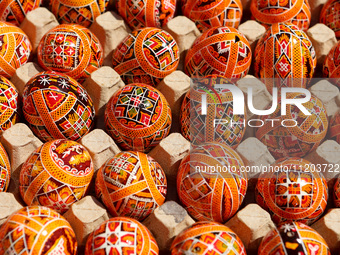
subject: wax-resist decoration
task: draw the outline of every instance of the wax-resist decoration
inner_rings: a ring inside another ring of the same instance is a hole
[[[74,141],[68,140],[55,140],[46,143],[34,151],[23,165],[20,174],[20,192],[24,202],[28,205],[39,205],[51,208],[61,213],[66,212],[72,204],[78,201],[85,196],[94,173],[93,163],[89,152],[80,144]]]
[[[255,63],[254,61],[255,76],[262,79],[266,86],[268,91],[272,94],[273,87],[299,87],[306,88],[310,80],[313,76],[316,65],[316,54],[311,42],[307,35],[296,26],[291,23],[278,23],[269,28],[265,34],[261,37],[256,46],[255,51]]]
[[[185,65],[184,70],[186,74],[193,78],[202,77],[210,75],[220,75],[229,78],[241,78],[247,74],[250,67],[252,55],[251,49],[248,40],[234,28],[223,26],[221,27],[214,27],[207,30],[195,40],[192,46],[188,51],[185,60]]]
[[[153,27],[162,28],[174,17],[176,9],[177,0],[117,0],[116,5],[117,10],[120,15],[132,29],[137,29],[145,27]]]
[[[197,220],[206,221],[213,221],[223,223],[232,217],[237,211],[242,203],[246,193],[248,185],[248,181],[245,172],[243,171],[245,166],[240,156],[231,148],[225,145],[217,143],[205,143],[205,144],[194,146],[188,155],[184,157],[179,167],[177,178],[177,193],[182,203],[191,216]]]
[[[209,254],[209,253],[217,255],[228,254],[242,255],[246,255],[246,251],[244,246],[242,242],[238,236],[232,230],[225,226],[214,222],[197,222],[190,227],[181,232],[174,240],[171,246],[171,255],[194,254]]]
[[[326,242],[318,232],[304,224],[299,222],[289,222],[281,224],[270,232],[262,239],[258,252],[259,255],[281,255],[292,254],[307,255],[312,254],[329,255],[331,254],[328,246]]]
[[[233,27],[237,28],[240,23],[242,16],[243,11],[242,2],[239,0],[215,0],[209,1],[208,5],[206,1],[188,0],[182,0],[182,10],[183,14],[193,21],[201,32],[213,27],[224,26]]]
[[[263,25],[267,28],[273,24],[277,23],[286,22],[290,22],[294,24],[303,30],[307,30],[309,27],[311,19],[311,12],[308,0],[290,0],[278,2],[269,0],[252,0],[251,3],[250,8],[252,15],[259,23]]]
[[[63,216],[49,208],[41,206],[29,206],[21,209],[9,216],[0,229],[0,254],[30,254],[39,255],[51,254],[77,255],[77,243],[75,234],[70,225]]]
[[[37,52],[38,52],[38,63],[44,70],[53,71],[64,73],[73,78],[81,81],[90,76],[90,74],[101,66],[103,62],[103,49],[97,37],[88,29],[82,26],[75,24],[61,24],[50,30],[44,35],[40,41]]]
[[[164,203],[167,191],[167,183],[165,174],[158,162],[149,156],[140,152],[127,151],[121,152],[105,163],[98,171],[96,181],[96,195],[104,204],[108,209],[112,216],[124,216],[133,218],[141,221],[153,212],[156,208]]]
[[[116,217],[110,219],[103,223],[90,234],[86,242],[85,255],[109,255],[113,254],[120,255],[130,254],[141,255],[158,255],[159,250],[156,241],[148,229],[144,225],[133,219],[125,217]]]
[[[50,0],[50,9],[57,19],[61,24],[67,24],[72,23],[80,25],[85,27],[89,27],[93,23],[97,17],[106,11],[110,0],[85,0],[81,1],[73,0]]]
[[[164,138],[169,134],[171,125],[172,118],[170,106],[164,96],[156,89],[151,86],[144,84],[128,84],[113,95],[107,105],[105,113],[105,123],[107,131],[118,145],[124,150],[131,150],[144,152],[148,152],[160,142]]]
[[[179,49],[177,44],[173,37],[166,31],[156,28],[149,27],[133,31],[117,46],[113,53],[113,67],[126,84],[135,83],[144,83],[155,87],[164,77],[176,70],[179,63]]]
[[[42,0],[3,0],[5,1],[0,1],[0,19],[1,21],[5,21],[13,24],[14,25],[19,27],[25,18],[28,12],[29,12],[41,6]]]
[[[92,100],[84,88],[75,80],[63,74],[47,71],[38,74],[31,78],[26,84],[23,95],[23,110],[24,116],[34,134],[39,137],[42,141],[49,141],[55,139],[63,139],[78,140],[92,129],[94,122],[95,112]]]
[[[263,125],[259,125],[256,131],[256,136],[261,142],[265,144],[272,155],[277,159],[287,157],[303,157],[317,148],[326,136],[328,128],[328,119],[325,107],[319,98],[312,95],[310,100],[302,104],[306,110],[311,114],[306,116],[295,104],[288,104],[286,107],[286,115],[281,115],[281,104],[279,104],[275,111],[272,114],[261,116],[260,120],[262,121]],[[287,99],[295,99],[304,98],[306,95],[299,93],[287,93]]]
[[[287,221],[299,221],[309,225],[316,221],[322,214],[325,210],[327,204],[328,190],[326,181],[322,173],[310,162],[301,158],[280,159],[273,164],[268,172],[260,174],[256,188],[256,199],[257,203],[271,214],[273,221],[278,224]]]
[[[31,44],[27,35],[21,29],[16,26],[9,23],[0,21],[0,75],[10,78],[14,75],[16,69],[28,62],[32,48]]]
[[[246,117],[246,111],[244,111],[242,115],[234,114],[234,103],[236,98],[229,89],[222,87],[216,87],[222,84],[235,86],[230,79],[225,78],[222,76],[211,75],[203,78],[198,78],[192,79],[191,89],[186,94],[182,102],[180,116],[181,134],[193,144],[199,144],[207,142],[217,142],[236,148],[240,143],[245,133],[246,127],[245,123]],[[203,113],[203,108],[205,107],[206,111],[207,112]]]

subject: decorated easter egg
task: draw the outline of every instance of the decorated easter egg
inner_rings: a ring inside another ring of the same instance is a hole
[[[250,8],[252,15],[259,23],[263,25],[267,28],[273,24],[277,23],[286,22],[290,22],[294,24],[303,30],[307,30],[309,28],[311,17],[311,12],[308,0],[290,0],[278,2],[279,1],[265,0],[251,0]]]
[[[120,89],[112,96],[107,105],[105,112],[105,123],[107,132],[109,133],[119,147],[120,146],[123,150],[130,150],[148,152],[160,142],[164,138],[169,134],[172,119],[170,106],[165,98],[158,90],[151,86],[144,84],[129,84]]]
[[[213,27],[225,26],[237,28],[240,23],[242,16],[243,11],[242,2],[239,0],[215,0],[209,1],[208,5],[206,1],[188,0],[182,0],[182,11],[185,16],[194,21],[196,25],[201,32]]]
[[[248,185],[248,181],[245,172],[243,171],[245,166],[240,156],[231,148],[222,144],[216,143],[207,143],[195,146],[185,158],[184,157],[180,164],[177,176],[177,193],[182,203],[193,218],[202,221],[213,221],[223,223],[233,216],[239,208],[245,196]]]
[[[333,47],[329,52],[325,59],[324,63],[323,64],[323,77],[332,79],[330,81],[340,87],[340,41],[337,41],[339,42],[335,45]]]
[[[325,210],[327,204],[328,190],[326,181],[320,170],[317,166],[302,158],[289,158],[276,161],[273,165],[271,165],[267,172],[263,172],[259,177],[256,188],[256,200],[258,204],[270,213],[274,222],[278,224],[287,221],[299,221],[308,224],[310,224],[317,220]]]
[[[6,192],[8,188],[10,180],[11,173],[11,169],[10,162],[8,155],[1,143],[0,144],[0,192]]]
[[[26,17],[27,13],[37,8],[41,5],[42,1],[43,0],[11,0],[7,1],[0,1],[0,20],[3,21],[9,22],[16,26],[20,26],[20,25]]]
[[[245,125],[246,113],[244,109],[242,115],[234,114],[233,94],[228,88],[218,87],[215,85],[226,84],[234,86],[230,80],[221,76],[212,75],[201,78],[196,78],[192,80],[192,85],[190,89],[186,94],[182,102],[180,114],[181,133],[186,139],[190,140],[192,144],[200,144],[206,142],[219,142],[234,148],[238,146],[242,139],[245,133]],[[202,113],[202,108],[206,107],[206,113]],[[202,103],[204,97],[206,103]]]
[[[179,63],[179,51],[177,43],[171,35],[165,31],[157,28],[148,27],[134,31],[123,40],[113,52],[113,65],[114,69],[121,77],[126,84],[135,83],[144,83],[155,87],[164,77],[176,70]]]
[[[234,27],[214,27],[205,31],[204,33],[195,40],[192,46],[188,51],[185,60],[185,65],[184,67],[185,73],[192,77],[203,77],[209,75],[219,75],[224,76],[227,78],[241,78],[247,74],[251,63],[252,54],[249,43],[245,37],[238,32]]]
[[[266,86],[268,91],[272,94],[273,87],[300,87],[304,88],[308,85],[309,79],[313,77],[314,71],[316,64],[316,56],[314,48],[307,35],[296,26],[290,23],[279,23],[273,25],[260,39],[256,45],[254,66],[255,72],[255,76],[262,79]]]
[[[336,37],[340,37],[340,18],[338,14],[340,10],[340,1],[338,0],[328,0],[324,5],[321,11],[320,16],[320,23],[324,24],[330,28],[335,32]]]
[[[302,157],[315,150],[326,136],[328,128],[328,119],[325,107],[321,101],[316,97],[313,94],[308,102],[302,104],[304,107],[311,115],[306,115],[294,104],[288,104],[286,107],[286,114],[281,116],[281,104],[278,105],[272,114],[261,116],[262,125],[260,125],[256,130],[256,136],[262,143],[266,145],[271,154],[277,159],[287,157]],[[295,99],[304,98],[306,95],[299,93],[288,93],[286,97],[288,99]]]
[[[20,174],[20,194],[24,201],[28,205],[39,205],[51,208],[61,213],[66,212],[72,204],[78,201],[85,196],[87,190],[93,176],[94,171],[91,157],[88,151],[80,144],[74,141],[61,139],[51,141],[44,144],[34,151],[22,166]]]
[[[340,144],[340,111],[338,111],[332,116],[331,117],[329,123],[329,127],[328,134],[329,138],[333,139],[338,143]]]
[[[90,234],[86,242],[85,255],[103,255],[120,254],[125,255],[129,254],[142,255],[158,255],[159,250],[156,241],[148,229],[144,225],[133,219],[125,217],[116,217],[108,220],[103,223]]]
[[[104,204],[108,209],[112,216],[124,216],[133,218],[141,221],[154,211],[158,206],[163,204],[165,200],[167,189],[167,183],[165,174],[159,164],[152,157],[140,152],[127,151],[119,153],[105,163],[98,171],[96,181],[96,195]]]
[[[84,88],[78,82],[64,74],[47,71],[38,74],[31,78],[26,84],[23,95],[23,110],[24,116],[32,131],[43,141],[49,141],[55,139],[63,139],[78,140],[90,131],[93,126],[95,112],[92,100]]]
[[[290,222],[286,223],[283,223],[269,232],[262,240],[260,246],[258,250],[258,255],[282,255],[291,254],[308,255],[312,254],[329,255],[331,254],[328,246],[326,242],[319,233],[310,227],[300,222]]]
[[[88,77],[91,73],[99,68],[103,62],[103,49],[97,37],[88,29],[82,26],[75,24],[62,24],[48,31],[42,38],[39,43],[37,51],[39,65],[46,70],[64,73],[72,78],[82,80]]]
[[[86,0],[82,1],[72,0],[50,0],[50,9],[56,17],[60,24],[67,24],[72,23],[80,25],[85,27],[89,27],[95,20],[95,18],[106,11],[107,11],[108,4],[110,0]]]
[[[19,114],[18,110],[19,106],[19,96],[18,91],[15,87],[12,82],[11,82],[3,76],[0,76],[0,134],[4,131],[11,127],[19,121]]]
[[[333,188],[333,198],[335,207],[340,207],[340,180],[339,176],[336,180],[336,181]],[[334,167],[334,171],[335,171],[339,170],[336,168],[339,166],[335,165]]]
[[[172,243],[171,248],[171,255],[196,254],[211,254],[220,255],[225,254],[246,255],[246,251],[244,246],[242,242],[238,236],[232,230],[225,226],[215,222],[196,222],[190,227],[184,230],[176,237]]]
[[[77,255],[77,242],[75,234],[70,225],[63,216],[47,207],[39,206],[29,206],[21,209],[9,216],[0,229],[0,254],[31,254],[37,255],[54,254]]]
[[[174,17],[176,9],[176,4],[177,0],[127,0],[116,0],[116,8],[119,14],[126,22],[132,29],[137,29],[145,27],[155,27],[160,28],[164,26]]]
[[[28,62],[32,47],[28,37],[20,28],[9,23],[0,21],[0,75],[5,76],[7,79],[13,76],[17,68]]]

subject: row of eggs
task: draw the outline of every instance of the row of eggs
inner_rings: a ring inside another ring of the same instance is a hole
[[[273,87],[306,87],[313,76],[316,65],[316,55],[311,42],[305,33],[291,23],[276,23],[268,29],[258,42],[255,51],[254,71],[256,76],[262,79],[271,94]],[[148,27],[141,29],[135,30],[124,39],[113,52],[112,61],[114,69],[121,77],[126,84],[135,83],[144,83],[156,87],[162,79],[176,70],[178,66],[180,50],[174,38],[167,32],[157,28]],[[248,40],[233,27],[212,27],[197,38],[186,54],[184,66],[184,71],[192,78],[213,75],[219,75],[229,78],[239,79],[245,76],[249,70],[252,58],[251,49]],[[58,25],[45,34],[38,45],[38,62],[45,70],[61,72],[81,82],[102,65],[103,61],[103,49],[97,37],[87,28],[74,24]],[[1,54],[4,60],[0,62],[0,74],[8,78],[12,76],[17,68],[29,60],[31,45],[28,38],[21,29],[6,23],[0,23],[0,30]],[[324,76],[330,78],[338,78],[340,42],[329,53],[324,63],[323,70]],[[273,80],[267,78],[278,78],[276,85]],[[297,82],[297,78],[302,80]]]
[[[68,139],[77,141],[90,131],[93,126],[95,118],[95,112],[92,100],[84,88],[75,80],[63,74],[46,71],[36,75],[26,84],[23,95],[22,108],[24,118],[36,136],[44,142],[56,139]],[[148,152],[170,133],[172,121],[171,109],[164,95],[155,88],[149,85],[136,83],[124,86],[113,95],[106,106],[105,117],[106,130],[121,149]],[[256,130],[256,137],[266,145],[273,156],[277,159],[284,157],[303,157],[318,147],[328,132],[329,136],[339,142],[340,138],[338,126],[340,121],[340,113],[336,113],[329,122],[324,105],[317,97],[313,96],[304,105],[312,115],[305,115],[294,105],[289,105],[287,115],[281,116],[279,105],[273,114],[261,117],[263,123],[268,119],[276,119],[282,121],[293,119],[297,124],[290,126],[275,125],[271,127],[271,122],[267,122]],[[210,117],[214,119],[220,119],[231,120],[237,123],[245,122],[246,114],[242,115],[233,114],[233,94],[228,90],[224,91],[214,88],[215,84],[229,83],[227,78],[217,76],[213,76],[199,80],[198,87],[189,90],[183,100],[180,116],[181,130],[183,136],[194,144],[198,144],[206,142],[219,142],[235,148],[240,144],[245,133],[246,125],[218,123],[212,129],[208,118],[201,118],[201,104],[202,93],[210,92],[211,96],[207,101],[207,110]],[[17,91],[12,83],[4,77],[0,77],[2,103],[0,129],[4,131],[19,121],[21,101]],[[302,94],[294,93],[289,98],[299,98]]]
[[[178,196],[192,217],[201,222],[195,224],[176,237],[172,246],[172,254],[182,254],[186,251],[195,253],[216,249],[217,254],[232,250],[237,254],[245,254],[245,250],[237,235],[223,225],[204,222],[208,220],[223,223],[235,214],[241,204],[247,189],[247,178],[240,168],[245,165],[239,155],[232,148],[216,143],[208,143],[197,147],[183,159],[179,168],[177,182]],[[3,226],[0,249],[18,249],[17,253],[28,247],[15,245],[25,232],[25,224],[30,224],[29,216],[37,217],[45,223],[33,226],[44,227],[42,238],[52,237],[55,231],[58,235],[66,233],[55,229],[41,213],[47,210],[50,216],[58,215],[53,209],[61,213],[66,211],[70,205],[84,196],[93,174],[91,158],[85,148],[71,140],[55,140],[46,143],[35,151],[23,165],[20,175],[20,192],[25,202],[31,206],[21,210],[19,214],[10,216]],[[298,158],[290,158],[283,161],[277,161],[274,165],[279,167],[280,171],[260,175],[256,190],[256,201],[265,209],[269,211],[278,228],[265,237],[258,253],[277,254],[277,245],[284,246],[279,249],[311,250],[315,248],[328,251],[325,241],[313,230],[305,225],[313,223],[324,212],[327,201],[327,185],[322,174],[308,170],[309,161]],[[138,152],[121,152],[104,164],[98,172],[96,182],[96,193],[113,216],[128,216],[141,221],[165,201],[166,189],[166,177],[158,163],[145,154]],[[127,234],[131,238],[136,238],[121,227],[126,224],[116,222],[110,226],[103,224],[90,236],[86,249],[90,252],[108,251],[113,244],[113,249],[122,249],[121,243],[127,242],[126,246],[138,245],[130,239],[125,239],[119,235]],[[145,236],[137,239],[153,244],[144,252],[140,251],[134,254],[157,254],[157,245],[148,231],[143,229]],[[218,172],[203,171],[203,167],[208,165],[233,166],[236,171]],[[287,234],[290,243],[299,243],[299,246],[293,245],[285,247],[287,243],[278,238],[272,237]],[[339,205],[339,181],[337,181],[334,194],[335,204]],[[53,244],[59,246],[56,250],[62,249],[65,239],[59,236]],[[312,248],[307,242],[312,234],[316,238]],[[5,152],[2,148],[3,163],[9,163]],[[25,220],[18,226],[14,225],[18,219]],[[138,222],[129,219],[128,221],[143,228]],[[2,177],[5,173],[6,166],[2,166]],[[69,225],[63,220],[58,220],[63,225]],[[13,235],[13,230],[17,230],[20,234]],[[43,248],[50,249],[51,243]],[[75,239],[68,233],[67,238]],[[45,209],[35,206],[48,206]],[[138,231],[130,229],[134,234]],[[118,244],[117,238],[122,238]],[[133,250],[139,247],[129,247]],[[28,233],[38,234],[33,231]],[[103,234],[113,233],[107,236]],[[128,219],[118,219],[123,221]]]
[[[143,27],[156,27],[160,28],[167,24],[175,15],[177,5],[181,5],[181,10],[183,14],[196,23],[197,27],[202,31],[218,26],[227,26],[237,28],[241,20],[243,11],[242,2],[238,0],[219,1],[219,0],[210,1],[209,4],[200,1],[192,0],[172,0],[168,1],[164,0],[152,0],[126,1],[118,0],[115,4],[115,9],[132,29],[137,29]],[[275,23],[290,21],[303,30],[307,30],[309,26],[311,17],[311,12],[308,0],[288,1],[283,2],[252,0],[250,8],[253,18],[262,24],[267,27]],[[49,0],[49,7],[60,23],[75,23],[87,27],[89,27],[99,15],[110,9],[112,4],[110,0],[87,0],[79,2],[73,1]],[[42,0],[12,0],[3,2],[0,6],[0,16],[2,21],[10,22],[18,26],[22,23],[27,13],[37,8],[42,5]],[[328,0],[321,12],[320,17],[320,22],[325,23],[337,33],[340,28],[339,23],[339,19],[335,13],[339,6],[339,0]]]
[[[19,210],[11,215],[0,228],[0,254],[66,254],[73,255],[77,254],[77,243],[74,231],[64,217],[49,208],[38,206],[30,206]],[[115,254],[159,255],[159,251],[156,241],[148,229],[138,221],[125,217],[111,218],[100,225],[88,236],[84,255]],[[198,222],[183,231],[172,241],[171,255],[192,254],[234,254],[245,255],[246,251],[242,242],[235,232],[223,225],[213,222]],[[263,239],[258,250],[258,254],[266,254],[270,255],[279,254],[331,254],[325,241],[316,231],[302,223],[296,222],[282,224],[268,233]]]

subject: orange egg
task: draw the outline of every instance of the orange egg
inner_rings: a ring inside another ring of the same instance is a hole
[[[96,181],[96,195],[104,204],[112,216],[124,216],[133,218],[141,221],[149,215],[158,207],[164,203],[167,191],[167,182],[165,174],[158,162],[149,156],[140,152],[127,151],[119,153],[105,163],[98,171]]]
[[[262,240],[260,246],[258,250],[258,254],[265,255],[275,255],[298,254],[304,255],[311,254],[329,255],[331,254],[328,246],[326,242],[320,234],[312,228],[302,223],[298,222],[290,222],[286,223],[282,223],[274,229],[269,232]]]
[[[62,24],[48,31],[42,38],[39,43],[37,51],[38,61],[39,65],[45,70],[50,71],[54,71],[64,73],[73,78],[81,81],[90,76],[91,73],[101,67],[103,60],[103,49],[97,37],[88,29],[82,26],[75,24]]]
[[[116,217],[108,220],[103,223],[92,232],[87,239],[85,251],[84,255],[104,255],[119,254],[126,255],[130,254],[139,255],[158,255],[159,249],[157,244],[154,238],[148,229],[144,225],[133,219],[125,217]]]
[[[75,234],[69,223],[60,214],[49,208],[40,206],[29,206],[21,209],[9,216],[0,229],[0,254],[30,254],[34,255],[57,254],[72,255],[77,255],[77,243]]]
[[[270,213],[273,220],[276,224],[292,221],[299,221],[307,224],[311,224],[317,220],[324,212],[326,208],[328,195],[328,190],[326,181],[321,171],[308,161],[301,158],[289,158],[276,161],[267,172],[260,173],[256,188],[256,200],[258,204]]]
[[[91,181],[94,173],[93,165],[91,157],[88,151],[79,143],[69,140],[54,140],[44,144],[33,152],[23,165],[20,174],[20,186],[19,188],[21,196],[27,205],[39,205],[51,208],[61,213],[66,212],[72,204],[78,201],[84,197]]]

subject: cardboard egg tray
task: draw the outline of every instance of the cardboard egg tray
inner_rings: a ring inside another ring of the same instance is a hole
[[[176,194],[176,176],[178,167],[182,158],[189,152],[190,144],[180,133],[179,120],[180,106],[185,93],[190,89],[190,79],[183,71],[183,62],[185,54],[200,33],[192,21],[183,16],[177,16],[163,28],[172,34],[179,45],[181,53],[181,61],[178,70],[166,77],[157,88],[164,94],[172,109],[173,119],[171,134],[149,153],[161,165],[167,176],[168,182],[168,193],[166,202],[152,213],[143,223],[153,233],[159,246],[160,254],[168,254],[172,240],[184,229],[195,222],[181,205]],[[80,142],[89,150],[93,159],[95,170],[99,169],[103,163],[120,151],[116,144],[104,131],[103,115],[106,104],[112,95],[125,84],[112,68],[111,60],[112,52],[130,31],[128,27],[118,15],[112,12],[106,12],[98,17],[90,29],[100,40],[105,52],[104,66],[93,72],[83,85],[87,90],[94,102],[97,120],[94,130],[82,138]],[[19,123],[4,132],[0,140],[4,146],[10,158],[12,169],[11,183],[8,192],[0,193],[0,224],[10,215],[24,205],[18,190],[18,180],[21,166],[35,149],[43,144],[24,123]],[[255,203],[254,192],[256,179],[250,179],[247,194],[241,208],[236,215],[225,224],[237,233],[246,247],[248,254],[256,254],[261,240],[274,226],[269,214]],[[95,198],[93,183],[89,195],[73,205],[64,215],[70,222],[76,233],[81,255],[88,234],[110,217],[104,206]],[[327,242],[333,254],[338,254],[340,250],[340,209],[333,208],[332,197],[332,189],[337,173],[330,173],[326,176],[329,189],[329,196],[327,209],[321,218],[311,226],[321,234]],[[317,76],[321,77],[321,68],[323,60],[329,51],[337,42],[334,32],[324,25],[318,23],[320,10],[326,0],[311,0],[312,20],[310,28],[307,32],[315,48],[318,62]],[[28,14],[21,26],[32,42],[35,52],[40,39],[48,30],[58,25],[54,15],[45,8],[38,8]],[[275,161],[267,149],[255,136],[253,128],[248,128],[245,137],[236,150],[249,165],[269,165]],[[311,93],[319,98],[324,104],[329,116],[333,116],[340,106],[340,95],[337,87],[326,81],[320,81],[310,88]],[[325,140],[315,151],[304,158],[316,164],[340,164],[340,145],[332,140]],[[249,0],[243,0],[244,14],[243,19],[238,29],[249,41],[253,50],[257,40],[265,33],[265,28],[254,20],[250,20]],[[256,85],[258,89],[254,104],[260,109],[264,109],[266,103],[272,99],[264,84],[254,77],[251,69],[247,77],[238,81],[238,86],[246,92],[247,87]],[[21,94],[26,83],[31,77],[42,70],[34,61],[26,64],[18,69],[11,80],[17,88]]]

